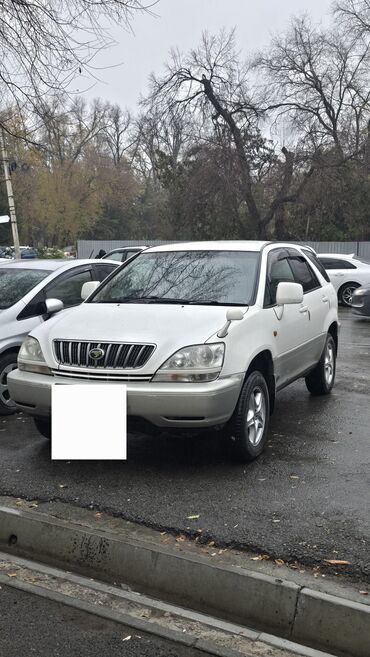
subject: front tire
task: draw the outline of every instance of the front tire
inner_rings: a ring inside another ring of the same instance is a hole
[[[39,432],[43,435],[42,436],[48,440],[51,440],[51,418],[35,417],[34,418],[34,423]]]
[[[243,386],[235,412],[230,425],[228,433],[234,445],[235,451],[239,460],[243,462],[248,462],[257,458],[263,451],[267,438],[270,413],[270,399],[268,387],[265,379],[262,373],[258,371],[253,371],[247,378]]]
[[[10,399],[7,381],[7,377],[10,372],[17,368],[17,354],[14,352],[2,355],[0,358],[0,415],[5,416],[13,414],[16,412],[16,405],[14,401]]]
[[[336,369],[336,346],[333,337],[329,334],[327,337],[324,350],[317,366],[306,376],[305,380],[307,388],[311,394],[317,396],[322,395],[326,395],[330,393],[334,385]]]

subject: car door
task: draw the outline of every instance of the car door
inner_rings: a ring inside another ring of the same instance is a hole
[[[308,260],[296,249],[288,248],[289,262],[293,272],[295,281],[303,286],[304,300],[300,312],[305,315],[307,319],[305,335],[306,341],[301,350],[302,363],[305,363],[305,369],[310,368],[318,362],[325,344],[326,334],[326,321],[329,305],[329,296],[327,291],[320,281]]]
[[[277,390],[301,375],[306,365],[302,358],[305,346],[310,337],[310,328],[307,313],[301,310],[305,304],[287,304],[283,307],[277,307],[276,298],[277,287],[280,282],[296,282],[294,274],[289,261],[289,254],[285,248],[276,248],[269,252],[267,262],[264,307],[267,316],[266,321],[271,327],[274,338],[275,351],[274,356],[274,364]]]

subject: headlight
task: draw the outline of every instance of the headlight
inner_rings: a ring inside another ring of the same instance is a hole
[[[48,366],[47,366],[38,340],[29,336],[23,342],[18,355],[18,366],[19,370],[41,373],[50,375],[51,371]]]
[[[219,375],[223,364],[225,347],[224,343],[216,343],[214,344],[205,344],[186,347],[178,351],[167,360],[156,373],[153,379],[155,381],[170,382],[203,382],[215,380]]]

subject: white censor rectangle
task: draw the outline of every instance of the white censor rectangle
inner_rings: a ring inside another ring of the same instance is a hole
[[[73,384],[69,385],[57,384],[52,385],[52,425],[51,456],[52,460],[125,460],[127,456],[127,386],[122,384],[94,384]]]

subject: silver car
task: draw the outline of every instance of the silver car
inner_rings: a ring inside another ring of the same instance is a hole
[[[8,260],[0,263],[0,415],[8,415],[16,412],[15,404],[9,397],[7,381],[8,374],[17,367],[17,355],[23,340],[31,330],[48,318],[53,311],[71,307],[81,303],[81,287],[86,282],[103,280],[120,264],[115,262],[83,260],[28,260],[14,261]],[[60,300],[59,306],[51,301],[56,299]]]

